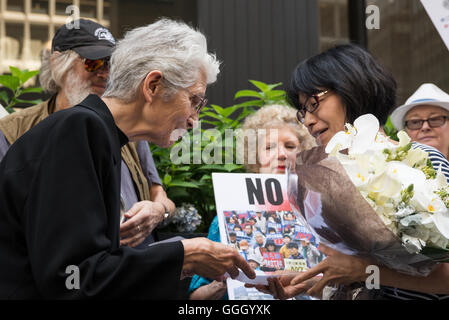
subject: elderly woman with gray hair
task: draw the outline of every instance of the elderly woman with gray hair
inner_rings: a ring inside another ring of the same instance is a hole
[[[120,245],[119,223],[120,217],[120,148],[129,141],[147,140],[164,147],[170,146],[178,137],[173,131],[192,127],[204,102],[207,84],[213,83],[219,71],[219,64],[214,55],[208,53],[205,36],[183,23],[162,19],[150,25],[129,31],[117,45],[112,55],[109,81],[104,96],[90,95],[76,106],[50,115],[22,136],[9,150],[0,164],[0,253],[0,299],[56,298],[60,299],[83,298],[119,298],[176,299],[181,278],[195,274],[220,280],[226,272],[236,278],[240,269],[252,279],[255,273],[237,251],[204,238],[188,239],[157,244],[140,250]]]
[[[270,105],[261,108],[256,112],[246,118],[242,126],[241,135],[238,136],[243,147],[244,165],[248,172],[259,173],[281,174],[284,173],[287,165],[288,159],[295,159],[296,155],[299,151],[311,148],[316,146],[315,140],[308,132],[306,128],[296,120],[296,112],[293,108],[283,105]],[[198,276],[194,276],[189,289],[190,299],[195,300],[203,300],[220,299],[226,294],[226,283]],[[216,216],[210,225],[208,238],[214,241],[220,242],[218,219]],[[256,251],[259,248],[252,248],[252,254],[261,257],[261,253]],[[263,236],[261,232],[256,233]],[[266,244],[264,240],[262,246]]]
[[[52,41],[51,50],[45,49],[42,54],[42,62],[39,79],[45,92],[52,95],[49,99],[39,104],[14,113],[0,120],[0,161],[10,146],[26,132],[51,114],[76,105],[82,101],[90,94],[95,94],[100,96],[104,93],[109,74],[109,59],[116,41],[105,27],[90,20],[82,19],[77,21],[79,28],[70,28],[66,25],[61,26],[57,31]],[[125,144],[121,150],[121,177],[120,181],[121,197],[127,221],[120,225],[121,244],[139,248],[147,246],[158,238],[154,231],[158,224],[162,222],[166,215],[174,213],[175,205],[166,195],[159,177],[147,141],[139,141]]]

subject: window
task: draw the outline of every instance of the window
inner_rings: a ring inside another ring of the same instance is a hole
[[[4,55],[6,59],[20,59],[22,52],[23,46],[23,42],[24,26],[21,24],[17,24],[7,23],[6,25],[5,23],[6,33],[5,46]]]
[[[32,0],[31,5],[31,11],[32,13],[47,14],[49,13],[49,0]]]
[[[80,13],[81,17],[90,18],[97,18],[97,5],[95,0],[80,0]]]
[[[319,14],[320,36],[320,50],[323,51],[337,44],[348,42],[348,7],[347,0],[319,0]]]
[[[66,10],[67,6],[73,5],[73,0],[57,0],[55,4],[55,11],[56,15],[62,15],[67,16]]]
[[[31,28],[30,51],[31,56],[32,60],[40,60],[40,56],[41,52],[44,48],[47,43],[49,34],[48,31],[48,26],[34,25],[32,25]]]
[[[23,12],[24,10],[24,0],[7,0],[7,10],[10,11],[18,11]]]
[[[398,0],[380,1],[368,0],[366,5],[373,4],[380,8],[380,30],[367,30],[368,44],[368,49],[388,68],[392,71],[398,83],[398,105],[403,104],[418,88],[423,83],[430,82],[434,83],[444,91],[449,92],[449,73],[445,71],[449,69],[449,57],[448,50],[419,0]]]

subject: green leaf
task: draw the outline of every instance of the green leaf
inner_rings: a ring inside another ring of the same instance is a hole
[[[388,117],[387,121],[384,127],[383,128],[385,132],[392,140],[399,141],[398,137],[397,136],[398,131],[397,130],[392,123],[391,119],[392,118]]]
[[[19,78],[9,75],[0,75],[0,84],[7,88],[8,88],[14,92],[20,87],[20,83]]]
[[[173,187],[169,190],[168,190],[167,194],[170,199],[183,198],[191,197],[191,194],[184,188],[177,187]]]
[[[242,165],[229,164],[225,164],[224,167],[226,171],[231,172],[238,169],[242,168]]]
[[[22,94],[25,93],[40,93],[44,90],[40,87],[36,87],[32,88],[28,88],[22,89]]]
[[[211,170],[224,171],[229,172],[229,168],[225,167],[228,165],[208,164],[210,165],[204,165],[200,166],[199,170],[205,170],[209,171]]]
[[[20,81],[23,83],[24,83],[33,77],[39,74],[39,70],[31,71],[29,71],[25,70],[20,77]]]
[[[272,90],[277,87],[282,85],[282,82],[274,84],[272,84],[268,85],[269,90]]]
[[[215,111],[217,114],[222,115],[222,113],[224,109],[221,107],[217,105],[211,105],[211,106]]]
[[[8,95],[6,91],[1,91],[0,94],[0,99],[3,100],[5,105],[8,105],[9,103],[9,99]]]
[[[199,187],[196,183],[183,181],[177,180],[173,180],[167,185],[170,187],[175,187],[173,186],[189,188],[194,188],[199,189]]]
[[[251,83],[263,92],[265,92],[269,90],[270,90],[269,86],[266,84],[260,81],[253,80],[249,80],[250,84]]]
[[[252,101],[248,101],[238,104],[238,106],[242,107],[255,106],[262,107],[264,105],[264,101],[262,100],[250,100]]]
[[[5,110],[10,113],[10,114],[14,112],[14,109],[11,107],[6,107]]]
[[[19,99],[14,100],[18,103],[22,103],[35,105],[41,103],[42,101],[42,99],[32,100],[27,100]]]
[[[12,76],[16,77],[16,79],[17,77],[19,80],[22,75],[22,71],[20,69],[13,66],[9,66],[9,68],[11,72]]]
[[[268,99],[282,98],[286,96],[286,92],[283,90],[274,90],[267,92],[266,95]]]
[[[264,95],[259,92],[252,90],[239,90],[235,95],[234,99],[237,99],[243,97],[254,97],[258,98],[263,99]]]
[[[174,169],[174,171],[189,171],[191,169],[190,166],[180,166],[182,167],[175,166]]]
[[[212,121],[201,119],[201,122],[204,123],[210,124],[214,126],[217,126],[222,123],[219,121]]]
[[[168,174],[165,174],[164,179],[163,177],[163,181],[164,185],[168,185],[172,180],[172,176]]]
[[[223,118],[223,117],[214,113],[210,112],[203,112],[203,114],[210,117],[215,119],[222,120]]]

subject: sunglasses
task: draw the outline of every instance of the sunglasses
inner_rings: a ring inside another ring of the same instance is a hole
[[[406,121],[405,122],[405,126],[410,130],[418,130],[422,128],[425,121],[428,123],[429,127],[434,128],[440,127],[443,126],[448,118],[447,116],[437,116],[427,119],[414,119]]]
[[[84,59],[84,67],[86,71],[91,72],[95,72],[99,70],[100,68],[104,68],[108,69],[109,67],[109,58],[97,59],[93,60],[89,59],[85,58],[87,59]]]
[[[298,121],[303,124],[306,113],[307,112],[312,113],[318,109],[321,100],[323,96],[327,94],[330,90],[326,90],[310,96],[307,99],[304,104],[300,104],[299,109],[297,112],[296,116]]]

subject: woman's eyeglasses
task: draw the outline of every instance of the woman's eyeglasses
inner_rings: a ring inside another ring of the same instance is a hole
[[[418,130],[422,128],[425,121],[428,123],[429,127],[434,128],[440,127],[443,126],[448,118],[447,116],[437,116],[427,119],[414,119],[406,121],[405,122],[405,126],[410,130]]]
[[[323,96],[327,94],[330,90],[327,90],[320,92],[317,94],[309,96],[305,102],[305,103],[300,105],[299,110],[298,110],[296,115],[297,119],[300,123],[304,123],[304,119],[306,114],[306,112],[312,113],[318,108]]]
[[[99,59],[93,60],[89,59],[85,58],[87,59],[84,59],[84,67],[86,71],[91,72],[95,72],[104,67],[104,68],[108,69],[109,67],[109,58]]]
[[[191,91],[186,88],[182,88],[185,90],[190,94],[189,98],[191,102],[192,108],[194,108],[196,111],[198,115],[202,109],[203,108],[207,105],[208,101],[208,99],[204,96],[202,96],[198,94],[194,94],[190,92]]]

